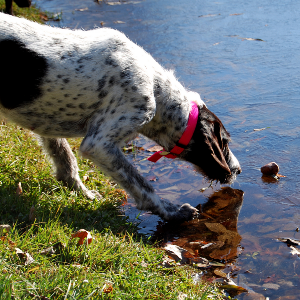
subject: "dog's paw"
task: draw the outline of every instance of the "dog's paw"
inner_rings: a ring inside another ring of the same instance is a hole
[[[89,199],[92,200],[97,199],[99,200],[103,198],[98,192],[94,190],[90,190],[86,189],[87,190],[82,191],[85,196]]]
[[[199,216],[199,211],[194,207],[187,203],[186,203],[182,205],[177,212],[169,216],[168,221],[171,221],[182,222],[191,220]]]

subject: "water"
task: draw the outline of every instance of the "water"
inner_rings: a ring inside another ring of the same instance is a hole
[[[107,26],[121,30],[131,39],[148,51],[164,66],[175,70],[175,74],[186,87],[200,93],[208,108],[218,115],[232,136],[231,149],[240,161],[243,171],[231,188],[233,194],[237,189],[245,192],[243,197],[229,197],[218,184],[202,193],[198,190],[207,185],[201,176],[195,173],[192,167],[184,163],[163,159],[155,164],[140,160],[150,154],[143,150],[128,155],[142,174],[150,180],[160,196],[176,203],[188,202],[195,206],[200,204],[206,214],[200,223],[171,229],[156,216],[143,212],[139,216],[141,231],[165,242],[171,242],[195,251],[196,245],[214,238],[219,243],[227,230],[234,241],[230,245],[228,235],[227,242],[219,245],[219,257],[227,266],[224,271],[228,272],[236,283],[248,289],[252,294],[241,294],[238,299],[259,299],[257,293],[273,299],[298,299],[298,286],[300,282],[299,259],[286,244],[276,240],[280,237],[300,238],[300,233],[296,230],[300,225],[299,173],[300,169],[299,157],[300,105],[299,97],[300,93],[299,74],[300,60],[299,1],[236,1],[222,0],[217,2],[209,1],[148,0],[142,1],[125,1],[118,5],[89,1],[78,1],[38,0],[36,5],[51,12],[63,12],[61,22],[50,22],[55,26],[89,29],[96,27]],[[280,173],[287,176],[278,181],[262,179],[259,167],[271,161],[277,162],[280,167]],[[130,202],[126,212],[133,218],[140,214]],[[204,251],[198,246],[198,253],[212,260],[217,258],[208,251]],[[141,138],[134,143],[147,149],[152,144]],[[214,222],[225,226],[212,228],[204,223],[212,223],[211,214],[215,214]],[[239,207],[232,212],[231,199],[238,199]],[[220,249],[226,250],[221,256]]]

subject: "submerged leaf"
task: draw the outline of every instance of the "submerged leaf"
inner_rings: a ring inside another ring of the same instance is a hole
[[[296,240],[297,239],[285,238],[278,238],[279,241],[286,243],[289,245],[295,245],[299,246],[300,245],[300,241]]]
[[[293,255],[297,255],[300,256],[300,251],[294,247],[292,246],[290,246],[291,250],[291,254]]]
[[[147,151],[152,152],[162,151],[163,149],[163,147],[158,145],[154,145],[156,146],[153,146],[147,149]]]

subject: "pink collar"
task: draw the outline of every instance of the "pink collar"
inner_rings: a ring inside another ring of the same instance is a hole
[[[163,149],[162,151],[158,151],[148,158],[148,160],[152,162],[156,162],[163,156],[173,159],[177,158],[179,154],[181,154],[189,143],[192,137],[195,130],[197,124],[199,111],[198,108],[197,104],[195,102],[191,102],[191,106],[192,105],[187,126],[183,134],[178,142],[173,149],[169,152],[168,152]]]

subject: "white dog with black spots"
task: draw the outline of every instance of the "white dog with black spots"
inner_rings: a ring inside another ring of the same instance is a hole
[[[223,183],[231,183],[241,171],[239,163],[228,147],[230,137],[220,120],[208,109],[197,93],[187,91],[177,80],[172,72],[166,70],[153,59],[150,55],[119,31],[107,28],[96,29],[88,31],[55,28],[0,13],[0,54],[1,60],[0,85],[0,112],[8,119],[40,136],[42,144],[55,165],[57,178],[70,187],[81,191],[90,199],[100,196],[98,192],[88,190],[79,178],[77,162],[65,138],[74,137],[84,137],[80,147],[81,154],[91,160],[134,198],[138,208],[160,215],[163,219],[180,221],[192,219],[198,211],[189,204],[175,205],[158,197],[152,187],[127,160],[121,150],[122,143],[142,134],[153,140],[170,152],[176,145],[187,127],[192,101],[197,104],[198,114],[197,124],[189,143],[184,148],[176,157],[194,164],[203,175],[212,180],[217,180]]]

